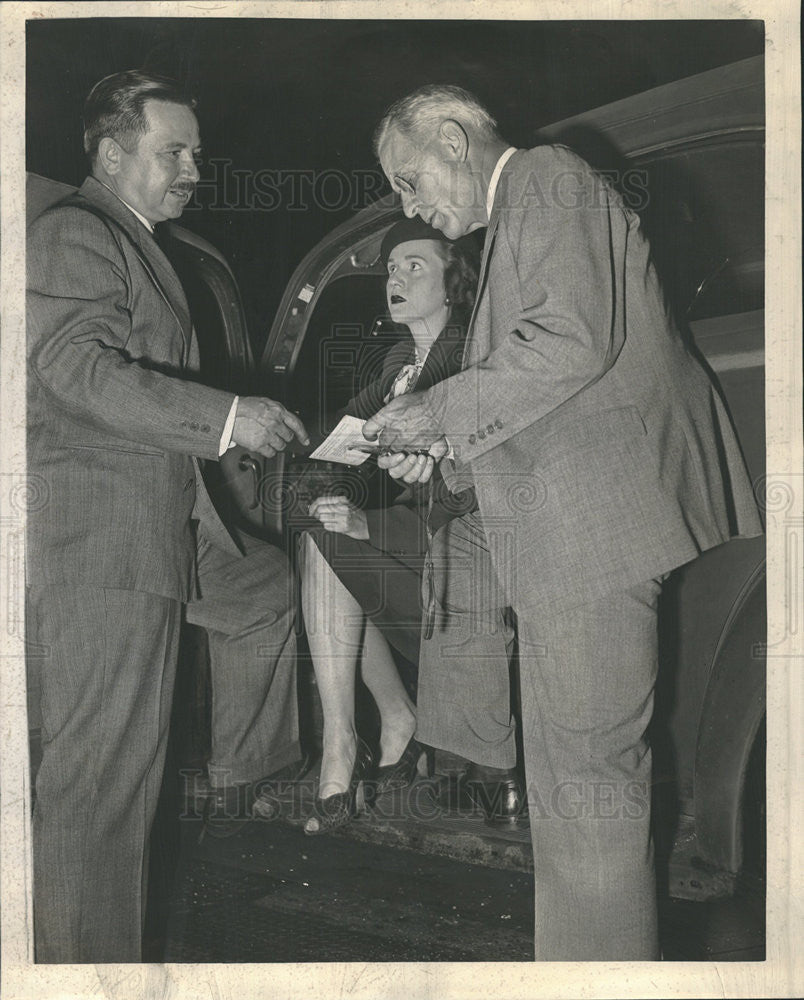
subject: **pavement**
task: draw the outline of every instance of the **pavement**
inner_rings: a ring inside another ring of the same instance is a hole
[[[340,831],[317,837],[306,837],[301,827],[315,788],[315,772],[302,782],[281,784],[272,790],[271,820],[258,817],[240,825],[202,823],[203,803],[198,775],[185,773],[177,811],[174,798],[165,798],[152,851],[152,894],[146,939],[146,958],[151,961],[188,962],[359,962],[530,961],[534,922],[532,863],[527,826],[492,829],[476,811],[445,815],[433,810],[431,794],[433,779],[420,778],[412,788],[390,797],[384,809],[366,812]],[[661,941],[665,961],[761,961],[764,957],[764,881],[757,875],[713,884],[716,891],[706,899],[682,899],[668,894],[675,882],[671,875],[659,898]]]

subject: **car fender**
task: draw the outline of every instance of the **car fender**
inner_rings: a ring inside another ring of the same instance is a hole
[[[766,669],[764,640],[766,633],[766,569],[764,559],[749,577],[737,598],[720,636],[706,690],[698,731],[693,780],[696,838],[702,860],[722,870],[739,872],[743,856],[742,817],[745,776],[751,750],[766,709]]]

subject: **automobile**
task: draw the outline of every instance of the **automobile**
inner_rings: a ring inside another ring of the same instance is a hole
[[[642,218],[668,298],[685,335],[712,373],[730,412],[760,504],[765,465],[764,418],[764,62],[758,57],[736,62],[632,96],[542,129],[537,141],[565,143],[610,177]],[[694,899],[729,894],[740,872],[764,873],[765,657],[765,541],[761,538],[729,541],[673,573],[664,590],[661,618],[661,666],[653,731],[657,842],[670,895]],[[380,243],[386,231],[402,215],[398,196],[389,193],[334,229],[303,258],[287,285],[267,338],[250,339],[235,276],[221,253],[185,226],[169,222],[166,248],[186,289],[200,343],[203,380],[236,391],[266,393],[300,414],[314,435],[326,432],[328,417],[377,372],[380,359],[399,333],[385,321]],[[290,451],[269,459],[236,447],[212,471],[211,491],[221,514],[255,534],[291,543],[294,517],[316,490],[344,487],[369,494],[380,486],[365,469],[349,473]],[[31,175],[28,184],[29,213],[34,214],[71,188]],[[266,343],[261,358],[252,356],[255,342]]]

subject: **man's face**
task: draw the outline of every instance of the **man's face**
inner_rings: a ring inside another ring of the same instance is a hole
[[[136,146],[130,153],[121,148],[117,171],[107,179],[119,197],[153,224],[180,216],[191,197],[199,175],[195,160],[200,154],[200,140],[197,120],[191,109],[179,104],[148,100],[144,109],[149,128],[139,139]]]
[[[443,232],[449,239],[456,239],[471,231],[486,225],[485,206],[481,201],[469,159],[460,161],[450,156],[448,148],[435,137],[429,143],[406,136],[392,129],[385,136],[379,150],[380,163],[393,189],[401,195],[405,216],[412,217],[418,214],[424,221]]]

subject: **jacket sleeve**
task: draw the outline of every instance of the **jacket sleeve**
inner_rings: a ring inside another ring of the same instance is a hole
[[[599,378],[613,365],[623,345],[622,318],[616,314],[622,291],[625,245],[621,232],[627,225],[623,208],[604,181],[585,162],[564,148],[543,148],[532,151],[529,171],[520,171],[509,188],[506,204],[502,206],[492,254],[511,262],[511,274],[489,275],[502,285],[494,291],[513,297],[519,318],[509,329],[492,331],[492,349],[485,359],[428,390],[441,428],[455,449],[458,468],[531,425]],[[495,433],[484,434],[490,424]]]
[[[167,310],[149,317],[134,314],[131,281],[124,255],[103,222],[81,210],[66,208],[44,213],[28,231],[28,281],[27,314],[29,369],[53,404],[93,430],[159,448],[217,460],[220,438],[234,395],[185,380],[156,362],[129,353],[134,324],[153,323],[153,343],[161,336],[180,336]],[[161,332],[160,322],[170,329]]]
[[[367,386],[347,403],[336,415],[333,425],[345,415],[357,417],[364,420],[375,414],[383,405],[383,379],[376,379]]]

